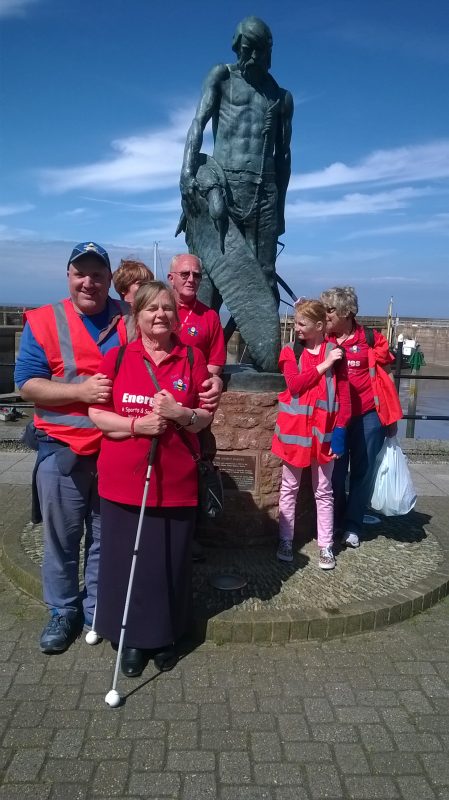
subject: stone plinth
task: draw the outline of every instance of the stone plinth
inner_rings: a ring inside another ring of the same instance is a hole
[[[225,510],[219,519],[202,525],[200,537],[204,543],[213,546],[243,547],[272,544],[276,541],[278,529],[278,506],[281,471],[281,461],[271,453],[271,443],[276,420],[278,392],[284,388],[283,376],[255,373],[252,369],[231,367],[225,376],[226,391],[224,392],[211,429],[216,449],[215,462],[221,469],[225,491]],[[311,520],[305,523],[308,530],[314,527],[309,476],[305,474],[297,504],[299,517],[309,516]]]

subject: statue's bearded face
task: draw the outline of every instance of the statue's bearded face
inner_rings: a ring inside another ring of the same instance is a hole
[[[243,76],[248,78],[252,74],[260,72],[266,73],[270,65],[270,55],[269,50],[266,45],[259,41],[255,41],[243,35],[240,43],[238,64]]]

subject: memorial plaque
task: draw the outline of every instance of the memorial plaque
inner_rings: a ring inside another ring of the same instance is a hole
[[[255,492],[258,474],[257,463],[257,454],[252,454],[221,451],[216,453],[214,458],[214,462],[219,468],[221,472],[224,491],[237,491]]]

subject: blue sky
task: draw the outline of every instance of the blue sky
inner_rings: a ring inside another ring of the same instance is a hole
[[[285,248],[276,265],[298,295],[316,296],[324,286],[352,284],[357,288],[361,314],[385,313],[392,294],[396,313],[403,315],[449,317],[448,245],[449,241],[449,17],[447,0],[314,0],[310,2],[229,0],[225,3],[129,0],[0,0],[0,101],[1,105],[0,262],[2,279],[0,303],[38,304],[59,299],[66,293],[65,264],[75,242],[93,239],[108,248],[114,268],[122,256],[133,255],[153,264],[153,241],[159,241],[160,269],[165,273],[171,254],[186,249],[182,237],[173,238],[180,210],[178,183],[184,142],[205,75],[214,63],[235,61],[230,42],[237,22],[249,14],[259,15],[270,25],[274,38],[272,74],[281,85],[291,90],[295,101],[292,149],[292,176],[287,198]]]

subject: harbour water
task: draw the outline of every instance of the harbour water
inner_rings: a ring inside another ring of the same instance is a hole
[[[428,380],[424,378],[416,381],[418,393],[417,400],[416,414],[429,415],[449,416],[449,380]],[[415,439],[434,439],[449,440],[449,421],[429,420],[415,420]],[[400,388],[400,397],[403,410],[407,414],[410,382],[410,377],[401,377]],[[423,375],[434,375],[449,376],[449,368],[440,366],[426,365],[419,373]],[[399,425],[399,435],[405,437],[406,421],[402,421]],[[409,372],[404,374],[408,376]]]

